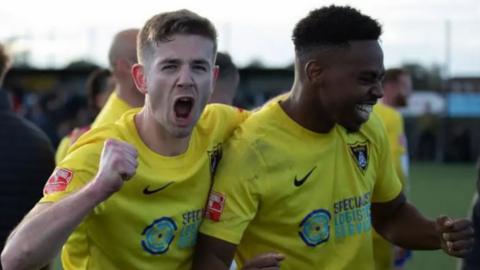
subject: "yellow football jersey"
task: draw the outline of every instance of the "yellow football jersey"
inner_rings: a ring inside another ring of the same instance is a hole
[[[374,106],[374,111],[381,119],[385,127],[387,134],[388,139],[390,146],[392,159],[394,163],[396,173],[402,182],[405,190],[408,184],[407,180],[408,174],[408,167],[405,166],[404,162],[404,158],[407,157],[407,146],[405,133],[404,128],[404,123],[402,115],[398,111],[393,108],[386,105],[382,103],[378,103],[378,104]]]
[[[58,146],[55,155],[55,160],[56,164],[59,164],[62,159],[66,156],[68,150],[72,143],[72,142],[69,135],[68,135],[64,137],[63,137]]]
[[[235,132],[233,137],[225,144],[222,162],[217,171],[213,188],[207,205],[206,218],[199,229],[203,233],[238,245],[235,258],[240,267],[247,260],[260,253],[276,251],[286,255],[281,267],[285,270],[312,269],[373,269],[373,263],[370,209],[371,202],[386,202],[395,198],[401,192],[401,184],[395,175],[388,151],[388,142],[380,120],[374,115],[356,132],[350,133],[338,124],[327,134],[316,133],[304,128],[290,118],[277,103],[272,102],[250,116]]]
[[[130,105],[120,98],[118,96],[115,91],[113,91],[106,103],[90,127],[95,128],[100,127],[100,126],[113,123],[119,119],[124,113],[132,108]]]
[[[391,157],[394,165],[395,171],[402,183],[403,189],[407,189],[408,181],[407,183],[408,167],[405,166],[405,161],[408,161],[408,155],[406,145],[406,137],[404,133],[404,124],[402,115],[393,108],[382,103],[379,103],[374,106],[374,112],[381,118],[386,130],[391,152]],[[376,270],[390,270],[394,269],[394,252],[393,245],[386,240],[384,238],[374,231],[373,236],[374,249],[375,267]]]
[[[217,104],[207,106],[193,131],[187,151],[183,154],[172,157],[161,156],[148,148],[139,137],[133,118],[140,109],[133,109],[124,114],[120,120],[113,124],[94,129],[83,135],[70,149],[68,154],[57,167],[54,173],[45,186],[42,202],[56,202],[85,186],[96,174],[104,141],[111,138],[131,143],[138,151],[139,165],[135,175],[119,191],[97,206],[72,234],[62,248],[62,262],[64,269],[190,269],[195,241],[210,187],[211,177],[221,157],[221,146],[223,141],[230,136],[234,128],[247,117],[249,113],[224,105]]]

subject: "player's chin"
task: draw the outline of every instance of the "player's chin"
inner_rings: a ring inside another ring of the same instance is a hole
[[[186,138],[190,136],[192,132],[193,128],[193,126],[185,126],[183,127],[177,127],[173,128],[171,132],[170,132],[174,137],[179,139],[184,138]]]
[[[363,118],[353,118],[351,119],[352,120],[346,121],[342,124],[340,124],[350,132],[355,132],[359,131],[361,127],[368,119],[366,120]]]

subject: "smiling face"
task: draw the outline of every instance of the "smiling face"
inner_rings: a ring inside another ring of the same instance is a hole
[[[213,40],[197,35],[178,35],[171,36],[168,41],[157,43],[151,59],[147,59],[143,69],[144,84],[137,82],[137,87],[146,94],[146,108],[165,131],[172,136],[178,138],[188,137],[199,118],[209,98],[214,86],[214,78],[217,71],[214,65],[215,52]]]
[[[373,40],[366,41],[356,41],[350,42],[348,47],[335,49],[330,57],[329,62],[319,75],[322,77],[319,87],[316,87],[318,101],[323,110],[323,114],[321,121],[328,121],[339,124],[351,131],[357,131],[363,123],[367,121],[375,103],[383,96],[383,91],[381,85],[381,81],[384,75],[383,54],[378,42]]]

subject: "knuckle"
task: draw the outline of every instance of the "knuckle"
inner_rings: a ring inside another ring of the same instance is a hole
[[[117,156],[113,159],[112,164],[112,165],[115,169],[120,170],[124,169],[123,168],[123,163],[121,159],[120,160],[119,156]]]

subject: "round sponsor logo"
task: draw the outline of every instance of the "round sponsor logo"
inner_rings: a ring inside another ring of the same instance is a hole
[[[144,238],[141,243],[143,248],[148,252],[152,254],[161,254],[166,252],[174,238],[177,227],[176,223],[172,219],[167,217],[163,217],[154,221],[154,222],[146,227],[143,232]]]
[[[299,227],[300,227],[299,234],[302,240],[309,246],[314,247],[329,240],[330,232],[330,221],[331,217],[330,213],[326,210],[322,209],[318,209],[313,211],[304,218]]]

